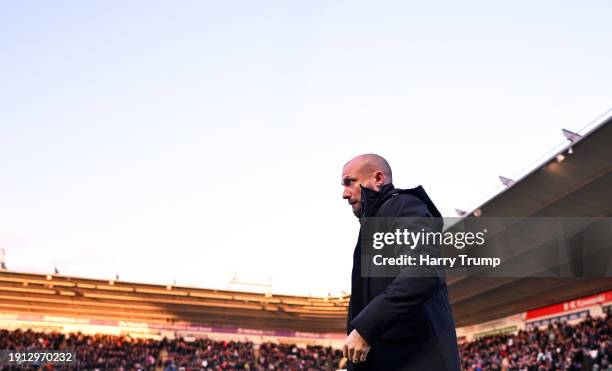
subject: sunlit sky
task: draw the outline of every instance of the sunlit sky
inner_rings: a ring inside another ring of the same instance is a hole
[[[501,189],[497,175],[515,177],[564,140],[559,129],[579,130],[612,106],[612,30],[609,26],[612,4],[608,1],[518,1],[510,2],[214,1],[14,1],[0,2],[0,243],[10,270],[50,273],[56,266],[62,274],[133,281],[228,289],[233,274],[258,283],[271,279],[273,292],[317,295],[349,291],[352,253],[357,237],[358,223],[340,192],[341,166],[354,155],[372,151],[386,157],[393,167],[396,187],[423,185],[445,216],[455,216],[454,209],[472,210]]]

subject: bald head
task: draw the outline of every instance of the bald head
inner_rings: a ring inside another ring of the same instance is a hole
[[[342,184],[344,188],[343,198],[347,199],[352,208],[355,215],[359,218],[361,211],[361,186],[377,191],[384,185],[392,183],[392,171],[387,161],[381,156],[374,154],[363,154],[353,158],[344,165],[342,177]]]
[[[381,171],[385,177],[386,182],[382,185],[387,184],[392,182],[392,171],[390,166],[386,159],[379,155],[375,154],[363,154],[355,157],[347,162],[344,166],[345,170],[349,165],[355,168],[355,170],[366,172],[374,172]]]

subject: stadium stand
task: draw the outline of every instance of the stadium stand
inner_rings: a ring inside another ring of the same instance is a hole
[[[195,339],[191,341],[180,338],[169,340],[137,339],[125,336],[48,333],[16,330],[12,331],[0,330],[0,349],[75,349],[77,363],[71,366],[79,369],[96,370],[114,369],[119,370],[131,369],[176,370],[225,370],[238,369],[261,370],[334,370],[344,366],[340,350],[329,347],[311,346],[304,348],[291,344],[262,343],[257,347],[252,342],[218,341],[207,339]],[[463,370],[604,370],[612,368],[610,361],[610,345],[612,318],[608,313],[605,317],[595,318],[590,316],[575,325],[564,322],[548,325],[545,329],[534,328],[513,334],[487,336],[461,344],[460,351]]]
[[[238,369],[261,370],[333,370],[337,369],[341,361],[341,352],[335,348],[318,346],[298,347],[294,344],[261,343],[257,348],[252,342],[220,341],[199,338],[189,341],[182,338],[157,340],[108,335],[87,335],[79,333],[65,334],[16,330],[12,331],[0,330],[0,349],[24,350],[31,349],[74,350],[76,363],[62,368],[68,369],[103,370],[141,370],[145,369],[162,370],[233,370]]]
[[[271,295],[240,292],[110,281],[62,276],[0,271],[0,328],[29,328],[63,332],[80,331],[90,333],[130,334],[145,337],[206,336],[221,339],[248,339],[258,342],[278,339],[306,344],[331,345],[337,346],[342,340],[345,326],[348,297],[315,297]]]
[[[544,329],[536,328],[518,332],[518,334],[496,335],[482,338],[469,342],[464,343],[460,348],[460,352],[463,369],[468,370],[581,370],[606,370],[611,369],[610,340],[612,319],[609,314],[604,317],[598,318],[589,317],[575,325],[570,325],[566,322],[551,324]]]

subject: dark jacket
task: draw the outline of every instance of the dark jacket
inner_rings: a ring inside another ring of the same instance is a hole
[[[348,363],[348,370],[460,370],[459,359],[455,327],[451,308],[449,304],[446,282],[443,272],[439,275],[431,277],[361,277],[361,238],[359,238],[354,253],[351,294],[347,325],[347,334],[356,329],[372,347],[366,361],[358,364]],[[382,187],[380,192],[362,187],[362,218],[379,217],[442,217],[429,198],[422,187],[403,190],[395,189],[391,183]],[[432,219],[434,229],[440,231],[442,227],[441,219]],[[364,228],[362,223],[361,234]]]

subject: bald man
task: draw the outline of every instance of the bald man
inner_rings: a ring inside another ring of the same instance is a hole
[[[347,337],[344,342],[343,353],[348,359],[348,370],[460,370],[455,326],[449,302],[444,272],[416,277],[399,273],[394,277],[370,277],[362,271],[362,257],[361,238],[359,238],[354,253],[349,310],[347,324]],[[421,217],[431,221],[431,231],[442,231],[441,215],[421,186],[411,189],[396,189],[392,183],[392,169],[384,158],[375,154],[364,154],[354,158],[345,164],[342,173],[343,197],[351,205],[353,213],[361,222],[360,237],[364,234],[364,218],[398,218]],[[405,273],[409,266],[399,271]]]

